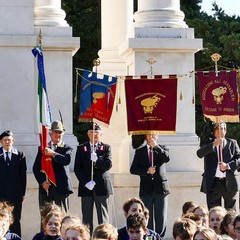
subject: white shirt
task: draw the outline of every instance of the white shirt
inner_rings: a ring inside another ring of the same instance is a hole
[[[220,156],[219,155],[220,151],[218,150],[220,150],[220,146],[216,146],[218,158],[218,163],[215,175],[215,177],[221,178],[225,178],[226,176],[226,172],[222,172],[220,169],[219,162],[220,164]],[[222,151],[223,153],[223,148],[222,147]],[[222,153],[222,158],[223,156],[223,155]]]

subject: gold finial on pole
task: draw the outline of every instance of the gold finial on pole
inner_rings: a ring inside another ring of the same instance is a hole
[[[97,73],[97,68],[101,63],[100,59],[94,59],[93,62],[93,67],[94,65]]]
[[[39,46],[42,47],[42,33],[40,28],[39,35]]]
[[[153,67],[152,66],[158,61],[153,58],[151,58],[145,61],[148,62],[150,66],[150,72],[152,78],[153,75]]]
[[[217,63],[220,59],[221,57],[222,56],[217,53],[215,53],[211,55],[212,62],[213,60],[215,63],[215,68],[216,76],[218,76],[218,67]]]

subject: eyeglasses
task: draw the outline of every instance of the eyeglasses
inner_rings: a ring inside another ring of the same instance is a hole
[[[240,227],[235,227],[236,232],[240,233]]]

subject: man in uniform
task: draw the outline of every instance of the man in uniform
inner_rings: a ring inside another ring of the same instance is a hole
[[[0,136],[0,141],[2,145],[0,149],[0,200],[9,202],[14,208],[12,213],[13,215],[13,223],[10,227],[10,231],[17,234],[17,235],[21,236],[21,224],[20,224],[22,208],[22,203],[24,199],[26,190],[26,173],[27,169],[26,164],[26,159],[23,153],[19,151],[13,147],[14,140],[13,133],[7,130],[3,132]]]
[[[73,191],[73,190],[69,173],[69,165],[71,160],[72,152],[73,151],[72,147],[63,142],[64,129],[63,124],[59,121],[54,121],[51,126],[50,133],[51,140],[49,143],[47,148],[45,148],[43,153],[41,152],[41,148],[39,146],[38,151],[33,167],[33,172],[36,179],[39,185],[39,205],[40,209],[44,206],[45,202],[53,202],[58,205],[66,212],[68,211],[69,207],[69,201],[68,197]],[[42,170],[41,166],[42,154],[51,158],[52,165],[56,181],[56,186],[48,180],[45,173],[40,170]]]
[[[102,134],[100,125],[95,123],[90,125],[90,127],[87,133],[88,135],[89,141],[79,146],[78,146],[75,160],[74,171],[79,181],[78,194],[81,198],[82,207],[83,223],[90,226],[91,233],[93,229],[93,204],[95,203],[98,219],[98,224],[105,223],[109,223],[108,206],[109,195],[113,194],[113,189],[109,173],[109,171],[112,166],[112,156],[111,149],[110,145],[104,143],[99,140]]]

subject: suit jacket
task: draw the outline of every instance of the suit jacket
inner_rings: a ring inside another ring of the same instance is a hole
[[[70,146],[62,142],[61,146],[58,146],[56,150],[55,149],[56,154],[52,159],[52,164],[56,180],[56,188],[58,193],[61,194],[69,194],[73,193],[73,189],[70,177],[69,170],[69,166],[71,159],[73,148]],[[40,187],[42,188],[41,184],[45,181],[46,181],[46,175],[42,172],[41,171],[41,161],[42,155],[40,147],[39,146],[38,151],[33,167],[33,172],[36,179]]]
[[[153,162],[156,167],[156,172],[152,175],[147,173],[148,169],[150,165],[148,154],[148,150],[147,145],[136,150],[133,161],[131,165],[130,170],[131,174],[140,175],[140,191],[139,196],[148,196],[154,193],[163,194],[167,194],[170,192],[168,182],[165,163],[170,160],[169,155],[169,151],[167,147],[162,145],[158,145],[153,148]]]
[[[79,181],[78,192],[78,196],[86,197],[87,196],[92,196],[94,190],[96,195],[100,196],[109,195],[113,194],[113,189],[109,173],[109,170],[112,166],[112,158],[111,149],[110,145],[99,142],[96,147],[96,153],[98,158],[96,162],[97,163],[92,163],[91,158],[91,147],[89,141],[77,147],[76,157],[75,158],[74,171]],[[92,164],[93,164],[93,179],[96,184],[92,191],[85,187],[86,183],[91,180]]]
[[[226,138],[225,145],[224,143],[223,150],[223,161],[229,165],[231,169],[226,171],[226,186],[228,191],[237,191],[238,189],[237,176],[236,178],[237,172],[236,170],[240,167],[240,150],[236,140]],[[213,142],[211,142],[207,144],[202,146],[201,148],[197,150],[197,156],[200,158],[204,157],[204,170],[202,183],[201,187],[201,191],[205,193],[209,193],[209,192],[213,186],[214,182],[215,175],[218,163],[218,158],[217,151],[216,147],[213,147]]]
[[[26,188],[26,184],[27,180],[26,175],[27,168],[26,163],[26,159],[23,153],[14,148],[12,148],[12,154],[10,164],[8,167],[4,158],[3,148],[1,146],[0,151],[0,200],[3,201],[8,201],[11,203],[18,202],[22,202],[23,198],[24,195],[25,197]]]

